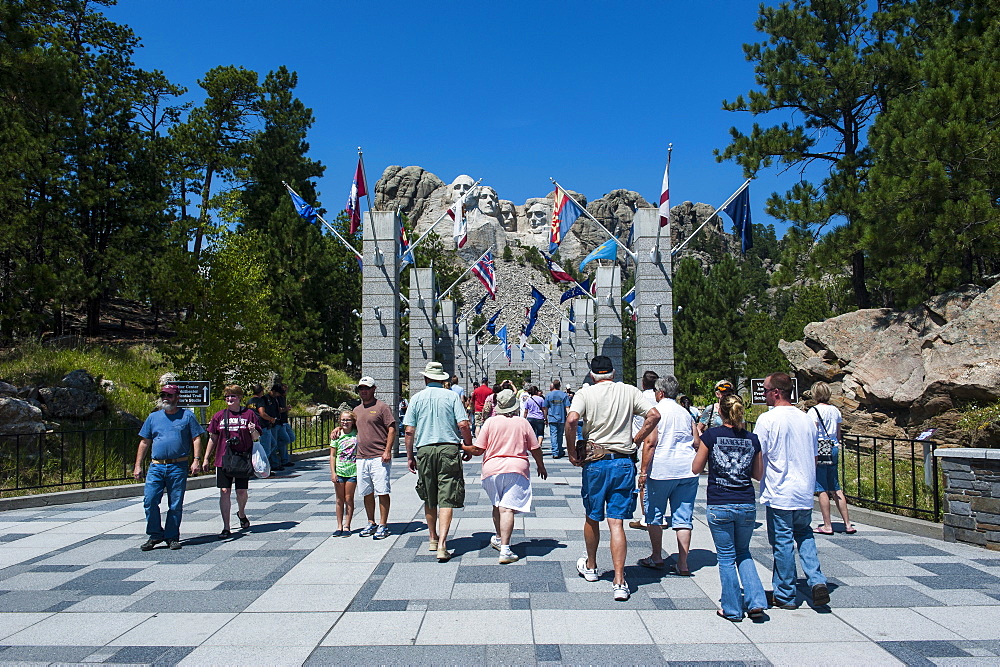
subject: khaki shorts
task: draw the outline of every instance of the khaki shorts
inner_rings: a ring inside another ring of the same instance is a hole
[[[465,492],[462,450],[458,444],[430,444],[418,448],[416,457],[418,467],[416,490],[420,499],[431,507],[458,508],[464,507]]]

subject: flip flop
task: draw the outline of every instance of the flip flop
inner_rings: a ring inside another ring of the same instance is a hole
[[[717,616],[726,620],[734,623],[738,623],[742,621],[742,617],[738,618],[732,618],[725,615],[720,609],[716,611]]]
[[[690,577],[692,576],[690,570],[679,570],[675,564],[670,564],[668,573],[675,576]]]
[[[657,562],[653,561],[651,557],[647,557],[638,560],[638,565],[646,568],[653,569],[662,570],[665,565],[664,561]]]
[[[814,528],[813,532],[817,534],[828,535],[832,535],[835,533],[832,529],[829,531],[822,530],[821,527],[817,527],[815,528]]]
[[[845,530],[845,534],[852,535],[857,533],[857,529],[853,527]]]

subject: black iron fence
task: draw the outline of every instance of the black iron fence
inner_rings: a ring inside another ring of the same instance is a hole
[[[0,436],[0,498],[30,493],[60,491],[136,482],[133,472],[138,441],[137,428],[104,428],[87,430],[68,430],[45,433]],[[333,417],[290,417],[296,440],[288,446],[291,452],[315,451],[329,446],[329,432],[337,425]]]
[[[844,433],[838,461],[840,478],[844,495],[851,504],[870,509],[939,522],[942,518],[942,493],[944,488],[936,460],[932,454],[933,444],[926,441]]]

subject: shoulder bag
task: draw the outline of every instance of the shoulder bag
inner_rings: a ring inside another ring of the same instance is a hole
[[[821,431],[817,439],[817,465],[833,465],[832,449],[837,444],[836,440],[830,437],[826,428],[819,410],[814,405],[813,409],[815,410],[820,423]]]

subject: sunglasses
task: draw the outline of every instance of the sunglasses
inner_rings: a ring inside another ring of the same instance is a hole
[[[228,400],[228,399],[232,398],[236,398],[237,399],[241,398],[241,395],[235,395],[229,394],[231,395],[225,395],[224,398]]]
[[[177,396],[177,394],[162,392],[159,395],[160,398],[171,398],[175,396]]]

